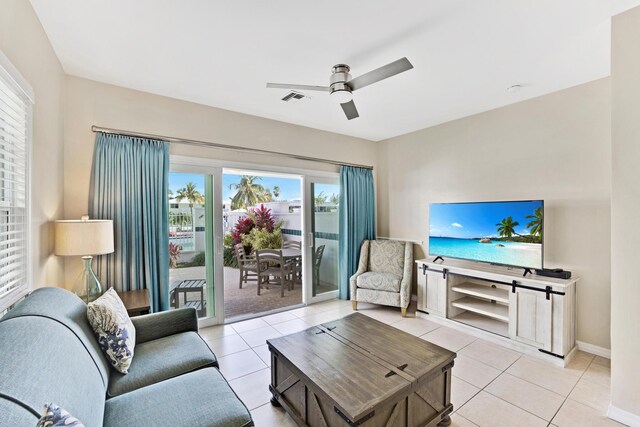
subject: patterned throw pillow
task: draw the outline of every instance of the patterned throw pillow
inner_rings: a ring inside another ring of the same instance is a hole
[[[87,313],[88,319],[98,339],[99,344],[103,352],[114,368],[121,373],[126,374],[133,358],[135,341],[135,329],[120,298],[113,288],[109,288],[100,298],[88,304]]]
[[[72,416],[65,410],[52,403],[45,403],[42,417],[39,419],[36,427],[85,427],[79,420]]]

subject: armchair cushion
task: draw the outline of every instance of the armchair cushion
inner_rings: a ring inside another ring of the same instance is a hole
[[[358,288],[360,288],[398,293],[400,290],[400,286],[402,277],[393,273],[381,272],[367,272],[357,277],[356,283]]]
[[[370,242],[369,255],[369,259],[368,272],[375,272],[392,273],[402,278],[405,258],[405,243],[403,242],[388,240],[373,240]]]

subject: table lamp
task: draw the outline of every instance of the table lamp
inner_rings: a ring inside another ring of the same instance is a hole
[[[59,256],[81,256],[83,265],[83,270],[73,285],[72,291],[88,303],[99,297],[102,293],[102,287],[98,279],[92,270],[92,256],[108,254],[114,252],[113,220],[90,220],[88,216],[83,216],[81,220],[61,220],[55,221],[55,248],[54,253]]]

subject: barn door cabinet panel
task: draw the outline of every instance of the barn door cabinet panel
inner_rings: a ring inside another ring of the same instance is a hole
[[[446,317],[447,301],[447,282],[442,272],[428,271],[424,273],[420,268],[418,271],[418,309],[424,312],[441,317]]]

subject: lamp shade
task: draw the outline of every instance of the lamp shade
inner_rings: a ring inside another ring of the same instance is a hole
[[[82,220],[61,220],[55,221],[55,246],[54,253],[59,256],[87,256],[108,254],[114,252],[114,245],[113,220],[91,220],[82,218]]]

